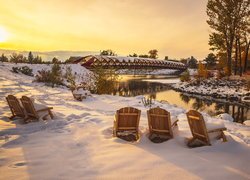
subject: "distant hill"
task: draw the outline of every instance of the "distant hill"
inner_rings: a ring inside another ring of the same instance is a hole
[[[44,61],[50,61],[55,57],[60,60],[63,61],[64,61],[70,57],[71,56],[81,56],[92,55],[96,55],[100,53],[101,52],[93,51],[32,51],[32,54],[35,56],[39,55],[40,56],[41,56]],[[4,54],[9,57],[12,53],[19,53],[25,55],[23,56],[28,56],[29,51],[24,51],[12,50],[0,49],[0,55],[3,54]]]

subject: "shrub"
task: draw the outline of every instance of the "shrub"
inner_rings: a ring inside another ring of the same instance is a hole
[[[190,74],[188,70],[184,72],[183,72],[181,76],[180,75],[180,79],[182,82],[186,81],[190,81]]]
[[[206,68],[205,69],[205,65],[200,62],[198,66],[198,77],[201,78],[207,79],[208,77],[208,72]]]
[[[39,73],[36,75],[36,81],[39,82],[49,82],[50,81],[51,71],[50,70],[46,71],[47,70],[42,70],[37,72]]]
[[[30,76],[34,76],[32,72],[33,70],[27,66],[23,66],[22,68],[21,66],[21,72],[26,75]]]
[[[51,70],[46,70],[48,71],[44,70],[38,71],[38,74],[36,76],[36,81],[39,82],[43,82],[47,85],[53,87],[56,85],[63,85],[63,81],[62,76],[61,69],[59,65],[60,64],[55,64],[53,65]]]
[[[19,73],[19,72],[26,75],[30,76],[34,76],[32,71],[34,71],[32,69],[27,66],[22,66],[24,67],[12,67],[12,71],[15,73]]]
[[[149,106],[151,109],[151,107],[153,103],[152,99],[153,101],[153,97],[151,96],[147,97],[148,98],[144,97],[142,98],[142,102],[144,106],[145,107]]]
[[[69,88],[71,89],[75,89],[76,87],[77,86],[75,81],[76,77],[72,72],[72,68],[69,66],[66,67],[66,72],[64,76],[69,84]]]
[[[99,67],[95,69],[94,70],[94,79],[95,83],[94,85],[95,87],[93,91],[98,94],[109,94],[113,92],[114,92],[118,80],[118,76],[113,69],[104,69]]]
[[[12,72],[17,73],[19,73],[19,67],[12,67]]]
[[[222,70],[218,70],[217,73],[217,77],[216,75],[217,79],[221,79],[225,77],[226,75],[226,73]]]

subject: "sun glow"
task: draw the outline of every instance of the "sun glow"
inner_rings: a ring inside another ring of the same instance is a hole
[[[6,42],[8,38],[8,34],[6,30],[2,27],[0,27],[0,44],[2,42]]]

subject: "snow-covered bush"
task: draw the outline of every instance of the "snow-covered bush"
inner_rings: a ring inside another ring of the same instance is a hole
[[[12,71],[15,73],[21,73],[29,76],[33,76],[33,70],[27,66],[23,66],[21,67],[12,67]]]
[[[45,82],[46,85],[53,87],[56,85],[63,85],[63,82],[61,69],[59,64],[54,64],[51,69],[52,70],[44,70],[38,71],[38,74],[36,76],[36,81],[39,82]]]

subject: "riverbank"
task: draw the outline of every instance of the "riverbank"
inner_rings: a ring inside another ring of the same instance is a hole
[[[186,146],[187,138],[191,138],[191,134],[185,113],[188,110],[166,103],[155,102],[153,106],[159,106],[171,112],[171,117],[179,119],[178,128],[174,128],[174,138],[163,143],[155,144],[148,139],[148,124],[146,112],[149,109],[142,104],[142,96],[132,97],[125,97],[106,95],[93,95],[82,101],[76,101],[69,90],[62,87],[53,88],[45,86],[41,83],[34,83],[33,78],[20,74],[14,74],[5,66],[0,66],[0,148],[0,171],[2,179],[26,179],[116,179],[120,177],[127,179],[164,179],[168,178],[177,179],[250,179],[250,170],[249,163],[250,127],[223,119],[211,117],[204,113],[205,120],[215,123],[223,123],[227,129],[226,134],[228,142],[224,143],[219,140],[213,139],[212,146],[207,146],[191,149]],[[51,120],[21,124],[18,120],[10,121],[8,118],[11,114],[5,99],[8,94],[14,94],[19,98],[23,95],[27,95],[48,106],[54,106],[53,112],[56,118]],[[131,106],[140,109],[142,113],[140,120],[140,138],[138,142],[128,142],[112,136],[113,119],[116,110],[126,106]]]
[[[182,82],[171,85],[173,89],[184,93],[187,93],[196,95],[209,96],[216,99],[221,99],[226,100],[232,102],[241,102],[241,99],[245,96],[249,94],[249,89],[248,89],[246,80],[232,79],[231,80],[225,79],[219,79],[210,78],[212,79],[198,80],[192,80],[189,82]]]

